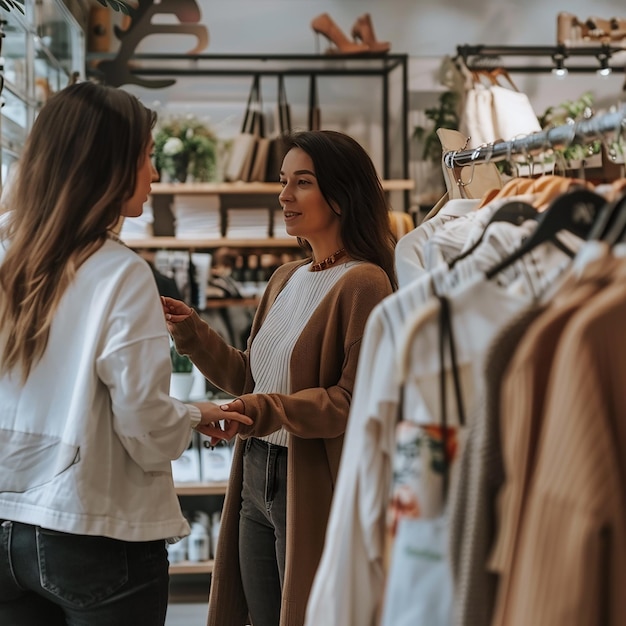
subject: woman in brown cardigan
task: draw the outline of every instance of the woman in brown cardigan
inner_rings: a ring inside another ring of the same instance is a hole
[[[367,318],[374,307],[395,289],[392,237],[386,200],[373,163],[363,148],[349,136],[334,131],[307,131],[291,136],[280,174],[283,189],[279,197],[288,234],[298,237],[311,254],[311,259],[287,263],[274,273],[257,310],[246,352],[230,347],[184,303],[164,298],[164,312],[178,351],[188,356],[212,383],[238,398],[223,406],[224,440],[238,434],[227,495],[225,501],[210,594],[208,625],[213,626],[244,626],[249,616],[254,626],[300,626],[304,621],[306,604],[321,553],[346,427],[360,348]],[[253,418],[250,428],[230,419],[235,412]]]

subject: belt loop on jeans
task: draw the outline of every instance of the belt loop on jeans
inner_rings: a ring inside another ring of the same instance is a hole
[[[252,436],[251,438],[250,436],[245,442],[244,452],[248,452],[252,444],[253,440]]]

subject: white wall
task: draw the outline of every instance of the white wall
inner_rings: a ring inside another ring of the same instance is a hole
[[[556,16],[563,9],[584,19],[592,15],[605,17],[626,16],[626,8],[621,0],[594,0],[593,9],[587,0],[569,0],[560,4],[538,0],[329,0],[196,0],[202,14],[202,22],[209,30],[209,45],[205,52],[211,54],[248,53],[307,54],[316,52],[316,38],[310,26],[311,19],[326,11],[347,35],[358,16],[366,12],[371,14],[378,39],[392,42],[392,52],[407,53],[411,58],[411,90],[415,92],[430,92],[437,87],[436,68],[441,57],[455,54],[458,44],[552,45],[556,43]],[[600,102],[616,102],[622,95],[623,74],[616,74],[607,80],[598,78],[593,74],[571,75],[559,82],[549,75],[514,75],[519,87],[529,95],[538,112],[563,99],[576,97],[586,90],[593,90]],[[189,46],[190,38],[169,38],[168,43],[161,37],[144,39],[139,51],[150,52],[169,50],[183,53]],[[193,100],[197,85],[196,79],[191,85],[179,80],[179,87],[160,94],[156,100],[167,102],[171,100]],[[205,84],[199,97],[206,101],[207,91]],[[321,37],[322,50],[329,43]]]
[[[316,52],[316,39],[309,22],[316,16],[326,11],[348,36],[356,17],[366,12],[371,14],[378,40],[391,41],[392,51],[410,55],[410,103],[414,111],[433,104],[441,88],[438,76],[440,61],[446,55],[454,56],[458,44],[518,45],[556,45],[557,13],[566,10],[584,20],[593,15],[604,17],[626,17],[626,8],[621,0],[594,0],[593,6],[586,0],[568,0],[560,5],[543,0],[207,0],[197,0],[202,12],[202,22],[209,30],[208,54],[312,54]],[[162,91],[131,89],[163,113],[173,110],[189,111],[209,119],[224,136],[234,133],[239,125],[248,81],[216,82],[214,78],[202,79],[179,79],[176,86]],[[570,74],[565,80],[557,80],[550,74],[512,74],[520,90],[528,94],[537,114],[567,99],[576,99],[585,91],[592,91],[600,107],[618,103],[623,96],[624,74],[616,72],[605,80],[593,74]],[[376,100],[376,83],[363,81],[360,86],[351,81],[338,81],[321,84],[320,92],[324,113],[324,125],[342,128],[367,142],[368,132],[378,134],[378,129],[367,131],[367,127],[376,124],[378,113],[366,110],[368,101]],[[144,40],[137,52],[184,52],[190,48],[190,39],[157,37]],[[297,119],[303,119],[306,99],[305,82],[292,81],[287,88]],[[364,112],[353,108],[354,101],[366,106]],[[530,62],[547,63],[549,59],[529,59]],[[323,38],[320,43],[323,51],[329,43]],[[372,144],[372,150],[377,156],[378,149]],[[412,113],[411,124],[417,119]]]

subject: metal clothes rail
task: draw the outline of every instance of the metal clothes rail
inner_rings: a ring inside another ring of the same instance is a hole
[[[609,70],[616,73],[624,73],[624,64],[622,58],[625,48],[599,42],[598,45],[568,46],[561,44],[549,46],[539,45],[534,46],[498,45],[457,45],[457,58],[462,59],[468,69],[473,70],[498,66],[510,72],[531,73],[547,73],[565,69],[572,73],[594,73],[600,69]],[[545,57],[549,63],[537,63],[528,61],[529,57],[536,58]],[[614,56],[620,59],[611,61]],[[575,57],[577,64],[572,61]]]
[[[589,119],[570,124],[561,125],[539,132],[507,141],[500,141],[472,149],[449,151],[443,154],[443,162],[447,169],[485,162],[509,159],[512,155],[517,154],[531,155],[553,148],[561,149],[573,144],[584,144],[591,140],[614,133],[619,136],[626,127],[626,105],[616,111],[595,116]]]

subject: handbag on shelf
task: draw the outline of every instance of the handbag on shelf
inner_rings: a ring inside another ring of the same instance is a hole
[[[315,74],[311,74],[309,85],[309,97],[308,120],[308,126],[309,130],[321,130],[321,110],[319,104],[319,99],[317,85],[317,78]]]
[[[264,182],[266,179],[270,145],[271,141],[266,135],[265,124],[265,118],[263,108],[260,85],[259,81],[259,89],[257,95],[257,105],[256,103],[257,115],[256,126],[254,131],[256,134],[256,147],[253,160],[248,181]]]
[[[275,111],[275,125],[276,131],[275,136],[270,139],[265,177],[265,180],[269,182],[277,182],[283,159],[286,152],[286,144],[285,139],[292,130],[291,123],[291,112],[287,97],[283,75],[278,75],[278,90],[277,101]]]
[[[258,143],[263,131],[263,118],[261,109],[260,90],[260,75],[254,75],[247,103],[240,133],[234,139],[230,155],[224,176],[226,181],[232,182],[237,181],[250,181],[256,157]]]

